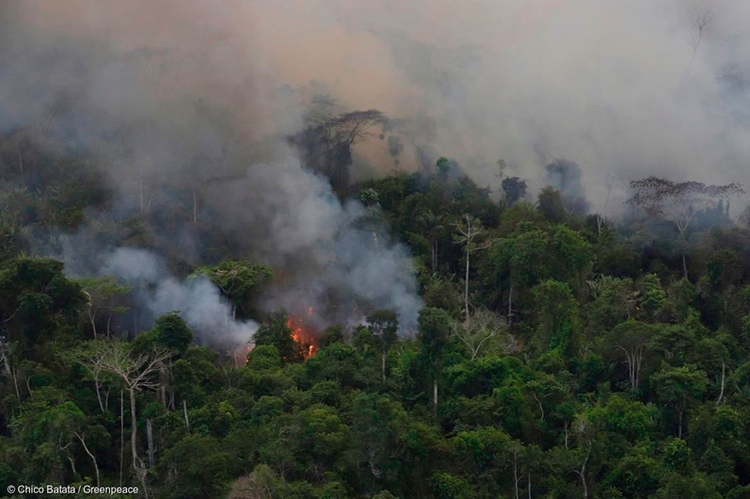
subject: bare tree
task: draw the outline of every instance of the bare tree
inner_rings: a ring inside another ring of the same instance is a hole
[[[92,452],[91,452],[86,444],[85,439],[85,433],[82,431],[74,431],[73,433],[82,445],[85,452],[91,459],[95,469],[96,479],[96,485],[99,486],[100,484],[100,472],[96,458]]]
[[[684,240],[686,230],[698,212],[715,206],[720,199],[725,199],[745,192],[740,183],[734,183],[723,185],[706,185],[702,183],[692,181],[677,183],[664,179],[651,176],[647,178],[631,182],[631,188],[635,189],[635,195],[627,202],[642,208],[646,214],[655,218],[662,218],[673,222],[678,230],[680,237]],[[687,279],[687,270],[685,252],[683,248],[682,254],[683,274]]]
[[[480,246],[474,246],[475,239],[484,233],[484,229],[480,221],[467,214],[465,216],[465,224],[453,224],[460,235],[455,237],[455,242],[464,245],[464,251],[466,255],[465,277],[464,288],[464,297],[465,319],[468,323],[470,319],[469,300],[469,287],[470,257],[471,253],[475,251],[488,248],[491,244],[491,241]]]
[[[593,443],[593,428],[591,423],[585,415],[578,415],[575,421],[573,428],[579,439],[579,441],[585,452],[583,461],[578,469],[574,469],[574,472],[579,475],[582,483],[583,491],[583,498],[588,499],[588,484],[586,478],[586,470],[591,454]]]
[[[696,7],[694,10],[695,14],[695,24],[697,28],[697,33],[693,36],[692,43],[693,52],[690,65],[691,69],[704,34],[705,29],[713,19],[713,13],[709,10],[700,10]]]
[[[479,309],[472,314],[471,320],[467,321],[462,324],[454,323],[452,327],[454,334],[470,349],[472,361],[478,356],[480,350],[492,339],[506,333],[508,328],[507,323],[503,318],[493,312],[486,309]]]
[[[90,354],[86,356],[84,362],[91,370],[110,373],[121,380],[129,394],[130,400],[131,424],[131,442],[132,464],[136,474],[140,475],[142,472],[137,453],[137,435],[136,392],[157,389],[159,385],[158,374],[168,366],[173,355],[171,351],[159,348],[155,348],[151,353],[133,355],[129,344],[118,341],[102,341],[97,344]]]

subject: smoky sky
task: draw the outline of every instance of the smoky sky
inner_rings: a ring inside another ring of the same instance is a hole
[[[110,0],[24,1],[0,0],[0,131],[30,126],[55,146],[94,151],[119,197],[112,210],[127,212],[152,199],[142,186],[166,185],[185,190],[202,189],[202,209],[229,233],[241,233],[248,241],[247,254],[277,267],[317,297],[326,286],[335,295],[348,290],[390,306],[415,292],[414,278],[395,279],[389,296],[387,281],[408,263],[408,252],[381,232],[361,229],[361,209],[337,202],[324,180],[308,172],[283,138],[300,130],[311,95],[327,94],[344,109],[379,109],[398,122],[399,158],[389,155],[389,140],[370,139],[355,147],[355,176],[414,170],[425,157],[453,157],[478,184],[500,191],[496,162],[503,158],[507,175],[525,178],[535,191],[547,182],[545,166],[562,157],[581,166],[581,187],[593,210],[622,206],[629,181],[651,175],[713,183],[744,182],[750,150],[750,40],[746,21],[750,16],[750,3],[726,0],[666,1],[554,0],[470,0],[385,0],[378,2],[343,0]],[[378,268],[391,269],[371,290],[362,289],[362,279],[374,279]],[[321,284],[318,270],[327,268],[329,277]],[[330,258],[334,252],[363,258]],[[184,252],[191,252],[188,236]]]
[[[596,206],[602,197],[603,179],[610,173],[625,182],[650,174],[712,182],[742,181],[750,146],[747,137],[747,76],[750,72],[749,4],[728,0],[668,1],[532,0],[523,2],[496,0],[424,0],[367,2],[346,0],[110,1],[77,0],[52,2],[4,2],[14,10],[9,22],[36,30],[26,41],[59,36],[88,47],[105,46],[120,57],[111,69],[111,82],[92,88],[98,99],[118,101],[129,112],[147,103],[167,106],[181,97],[200,96],[232,110],[231,125],[235,132],[251,139],[288,132],[299,126],[300,110],[278,90],[283,86],[312,88],[329,93],[350,108],[378,108],[393,117],[406,120],[408,139],[400,162],[403,168],[416,167],[417,160],[412,141],[438,155],[454,156],[479,184],[495,186],[495,162],[502,157],[516,173],[538,184],[543,182],[543,166],[561,156],[581,165],[585,185]],[[384,143],[360,146],[360,156],[386,171],[393,167]],[[127,56],[140,59],[136,69],[123,67]],[[706,13],[709,21],[699,34],[698,19]],[[143,85],[148,84],[149,99],[144,99]]]

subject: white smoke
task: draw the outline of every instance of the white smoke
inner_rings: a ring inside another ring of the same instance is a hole
[[[312,320],[321,328],[336,322],[347,324],[359,323],[366,312],[378,309],[392,309],[398,314],[401,333],[407,334],[414,330],[422,302],[418,295],[416,277],[407,248],[403,244],[392,241],[377,215],[370,212],[359,202],[350,200],[343,204],[336,198],[327,182],[304,168],[297,159],[289,156],[283,161],[252,166],[248,171],[247,204],[241,203],[235,207],[239,210],[248,209],[224,221],[234,230],[250,230],[253,234],[254,249],[264,254],[271,265],[292,277],[291,283],[282,281],[272,286],[261,299],[261,306],[269,311],[283,307],[295,316],[309,316],[309,309],[314,309]]]
[[[231,306],[221,295],[219,289],[204,276],[200,276],[182,281],[170,275],[161,259],[150,251],[132,248],[118,248],[104,259],[104,265],[100,271],[101,275],[114,276],[133,287],[141,308],[149,311],[153,318],[174,312],[180,315],[200,340],[211,344],[233,346],[241,346],[251,341],[258,325],[251,321],[245,322],[233,320]]]

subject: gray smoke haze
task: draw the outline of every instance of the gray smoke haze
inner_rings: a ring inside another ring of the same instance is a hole
[[[252,321],[243,322],[233,320],[231,307],[221,295],[218,288],[205,277],[192,278],[181,282],[169,273],[163,261],[156,255],[146,250],[130,248],[119,248],[104,257],[101,275],[117,277],[135,290],[135,297],[140,311],[147,311],[146,324],[163,315],[177,311],[200,341],[218,346],[237,346],[250,343],[258,326]]]
[[[299,316],[315,310],[310,319],[322,328],[334,322],[357,323],[367,311],[388,307],[399,313],[402,331],[412,331],[420,305],[415,275],[405,246],[390,241],[383,226],[363,226],[364,209],[358,202],[340,204],[326,181],[306,170],[286,143],[286,136],[302,126],[303,103],[288,99],[305,93],[268,80],[233,38],[221,30],[231,28],[231,11],[207,9],[203,3],[186,4],[186,12],[161,11],[166,24],[160,33],[144,31],[143,12],[122,1],[109,4],[75,2],[64,7],[39,4],[35,10],[20,2],[8,11],[18,18],[2,35],[4,60],[15,61],[0,70],[2,132],[25,126],[51,150],[79,152],[94,156],[117,194],[109,215],[124,220],[137,213],[154,215],[166,232],[152,237],[166,240],[182,261],[195,264],[202,242],[185,216],[191,211],[194,227],[204,220],[223,229],[235,256],[271,265],[279,278],[259,301],[268,312],[282,307]],[[60,236],[57,250],[44,239],[36,250],[62,257],[70,275],[114,275],[137,287],[137,299],[152,318],[175,309],[207,340],[247,339],[247,332],[255,326],[226,322],[227,308],[212,285],[202,280],[179,282],[151,252],[117,247],[118,240],[98,241],[95,215],[78,234]],[[105,29],[117,15],[134,22]],[[70,19],[77,5],[91,17]],[[191,23],[203,15],[212,20],[194,29]],[[185,190],[193,192],[192,201],[179,196]],[[73,23],[57,24],[63,18]]]
[[[593,210],[600,210],[608,197],[610,213],[623,204],[629,181],[651,175],[713,183],[744,182],[750,150],[750,3],[733,0],[683,0],[617,2],[606,0],[476,0],[469,2],[422,0],[367,2],[344,0],[225,0],[129,0],[3,1],[0,19],[0,132],[30,125],[52,145],[95,152],[118,196],[112,213],[157,210],[167,205],[182,206],[181,221],[192,208],[168,188],[201,191],[195,218],[209,217],[229,234],[242,235],[244,256],[271,264],[283,277],[262,300],[269,308],[281,303],[294,312],[314,306],[323,323],[346,316],[369,299],[369,307],[399,307],[404,317],[416,314],[415,282],[404,247],[389,241],[381,229],[367,224],[362,206],[338,204],[326,182],[307,171],[281,138],[299,130],[310,94],[327,93],[348,109],[378,109],[401,123],[399,167],[408,170],[442,155],[455,158],[477,183],[499,190],[496,161],[502,157],[509,166],[507,174],[528,179],[533,190],[549,182],[545,166],[562,157],[581,166],[581,188]],[[360,176],[392,170],[394,163],[388,141],[370,141],[356,147],[354,162]],[[170,232],[190,261],[201,244],[189,230]],[[698,35],[697,16],[710,12],[711,20]]]
[[[94,80],[86,80],[87,99],[96,99],[102,108],[124,113],[159,110],[179,124],[184,116],[169,107],[181,98],[200,96],[233,111],[231,122],[236,134],[255,139],[294,130],[300,119],[299,108],[277,89],[283,84],[294,90],[305,86],[327,91],[350,108],[378,108],[393,117],[405,120],[409,137],[435,155],[454,156],[479,183],[496,187],[495,160],[504,158],[515,174],[529,179],[538,187],[544,184],[544,165],[562,156],[581,165],[585,187],[596,209],[602,206],[606,174],[618,179],[620,191],[631,180],[651,174],[716,183],[741,181],[750,151],[748,136],[748,80],[750,73],[749,3],[732,0],[683,0],[618,2],[594,0],[477,0],[459,3],[448,0],[390,0],[367,2],[345,0],[239,1],[188,0],[177,2],[71,0],[67,2],[17,2],[15,20],[37,28],[33,41],[63,36],[86,48],[84,66],[100,57],[103,45],[118,54]],[[377,159],[390,170],[386,143],[361,146],[359,159]],[[33,67],[29,92],[54,75],[58,85],[76,84],[78,74],[59,77],[53,64],[42,83]],[[417,152],[408,140],[401,160],[402,168],[417,167]],[[709,12],[711,20],[698,36],[697,16]],[[148,80],[152,99],[145,99],[142,82]],[[15,95],[14,101],[26,109],[26,101]],[[210,138],[186,124],[208,142]]]

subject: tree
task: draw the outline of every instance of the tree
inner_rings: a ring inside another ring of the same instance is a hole
[[[664,364],[659,372],[655,373],[651,379],[661,400],[665,403],[674,407],[678,415],[678,439],[683,437],[683,417],[686,410],[691,404],[701,397],[707,387],[708,381],[704,372],[700,370],[694,365],[689,365],[678,367],[674,367]]]
[[[440,214],[436,214],[431,210],[426,211],[418,216],[418,221],[425,227],[427,234],[427,238],[430,248],[430,267],[433,273],[437,271],[438,264],[439,242],[445,228],[443,223],[444,215]]]
[[[587,499],[589,495],[587,476],[587,469],[592,451],[594,435],[596,430],[595,425],[591,422],[586,414],[577,415],[573,425],[573,430],[579,441],[579,448],[582,450],[583,458],[579,467],[574,469],[574,472],[579,475],[582,484],[583,492],[583,498]]]
[[[550,186],[545,186],[538,196],[538,201],[537,203],[538,209],[544,216],[548,220],[553,223],[559,223],[563,222],[566,216],[566,210],[561,195],[559,191]]]
[[[476,359],[481,349],[486,346],[491,339],[496,338],[507,332],[507,322],[495,313],[486,309],[478,309],[472,314],[471,318],[462,324],[456,323],[453,324],[453,333],[457,337],[466,345],[470,352],[472,360]],[[512,337],[507,346],[511,351],[507,353],[513,353],[516,347]]]
[[[258,328],[254,336],[254,342],[256,346],[267,345],[274,346],[285,362],[301,362],[304,358],[304,353],[301,345],[293,336],[293,331],[286,313],[282,311],[274,314]]]
[[[697,29],[697,34],[693,35],[692,44],[693,51],[690,64],[690,69],[692,67],[706,28],[713,19],[713,13],[709,10],[699,10],[695,6],[695,25]]]
[[[122,382],[129,395],[130,401],[131,427],[131,448],[132,466],[137,475],[144,481],[145,477],[142,463],[137,456],[137,432],[136,393],[145,390],[153,390],[159,387],[159,383],[155,376],[169,364],[174,354],[171,350],[156,348],[151,352],[135,356],[131,355],[130,345],[119,341],[106,340],[93,344],[90,352],[83,361],[92,371],[107,372],[112,374]]]
[[[675,224],[680,237],[684,239],[686,231],[696,214],[715,205],[719,201],[746,192],[738,182],[725,185],[707,185],[693,181],[677,183],[661,178],[651,176],[644,179],[630,182],[630,186],[635,190],[635,195],[627,202],[643,209],[648,216],[668,220]],[[685,251],[683,249],[682,254],[683,274],[687,279],[687,271]]]
[[[427,362],[432,380],[433,395],[432,400],[434,408],[437,409],[438,401],[438,377],[442,370],[442,352],[450,337],[451,319],[449,315],[444,310],[426,307],[420,310],[418,320],[418,338],[422,348],[422,352]]]
[[[400,441],[404,436],[407,414],[399,403],[392,401],[389,397],[373,393],[364,393],[356,396],[353,400],[351,430],[354,443],[353,447],[355,460],[362,473],[369,492],[381,489],[385,486],[393,484],[396,480],[399,465]]]
[[[645,354],[648,346],[652,338],[656,333],[656,327],[639,321],[630,320],[616,326],[604,337],[605,347],[624,357],[628,370],[630,389],[635,392],[638,388]]]
[[[260,287],[270,282],[273,273],[267,266],[256,264],[241,260],[225,260],[215,266],[198,267],[193,274],[194,276],[205,275],[220,289],[222,293],[230,302],[232,306],[232,319],[236,321],[238,310],[242,319],[250,318],[251,314],[250,304]]]
[[[547,280],[534,287],[532,291],[537,305],[539,324],[537,341],[540,352],[549,349],[558,349],[560,353],[569,353],[574,339],[574,334],[577,329],[577,304],[567,284],[552,280]]]
[[[464,288],[464,298],[465,320],[470,320],[469,299],[469,285],[470,263],[470,254],[474,251],[488,248],[492,242],[486,243],[481,246],[474,247],[473,245],[477,237],[483,234],[484,230],[480,221],[471,217],[467,214],[465,217],[465,224],[454,224],[459,234],[455,239],[457,243],[464,245],[464,251],[466,260]]]
[[[87,300],[79,284],[71,281],[63,275],[63,263],[47,258],[34,258],[20,257],[3,263],[0,273],[0,323],[6,343],[16,344],[17,354],[26,356],[32,360],[42,360],[41,355],[49,352],[41,346],[53,339],[60,339],[67,333],[77,337],[81,337],[77,327]]]
[[[384,383],[386,379],[386,360],[388,352],[391,347],[398,339],[398,319],[396,313],[391,310],[378,310],[367,316],[366,321],[369,330],[377,339],[381,353],[381,359],[382,379]]]
[[[99,312],[103,312],[107,314],[106,329],[106,334],[109,338],[111,331],[111,321],[114,314],[127,312],[129,308],[121,303],[122,298],[130,293],[131,288],[128,286],[119,282],[116,278],[109,276],[102,277],[86,278],[78,281],[83,288],[83,290],[88,296],[89,300],[87,313],[95,339],[97,336],[97,319]]]
[[[337,112],[329,106],[320,106],[308,113],[306,119],[307,125],[304,131],[291,139],[292,144],[298,146],[303,152],[306,166],[330,179],[333,188],[337,191],[345,191],[349,185],[349,168],[352,162],[352,147],[357,143],[369,137],[374,127],[379,126],[383,129],[388,128],[388,120],[380,111],[373,109],[363,111]]]
[[[527,190],[527,186],[526,182],[518,177],[510,177],[502,180],[501,184],[505,200],[508,206],[512,206],[525,198]]]
[[[233,455],[213,437],[199,434],[188,434],[166,451],[159,465],[165,471],[165,475],[169,477],[162,497],[169,498],[193,498],[197,499],[225,497],[227,484],[226,479],[231,475]]]
[[[175,313],[170,313],[157,318],[152,329],[155,335],[155,344],[168,350],[174,351],[179,355],[183,355],[186,351],[192,340],[192,334],[186,323],[180,316]]]

